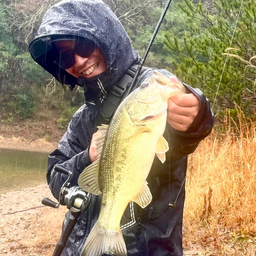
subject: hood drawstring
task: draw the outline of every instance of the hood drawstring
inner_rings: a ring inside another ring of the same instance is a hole
[[[103,83],[102,80],[98,77],[96,80],[92,81],[94,80],[89,81],[83,77],[79,77],[77,80],[77,84],[82,87],[83,87],[86,101],[87,102],[91,101],[98,102],[101,104],[105,99],[107,96],[107,92],[103,84],[104,82],[104,77],[103,79]]]
[[[100,96],[100,102],[102,103],[105,99],[107,95],[107,93],[100,79],[98,77],[97,82],[97,83],[101,93]]]

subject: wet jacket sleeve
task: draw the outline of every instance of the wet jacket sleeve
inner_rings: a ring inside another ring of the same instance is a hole
[[[54,197],[58,199],[61,186],[65,181],[67,179],[67,175],[57,172],[54,168],[57,164],[66,169],[72,172],[72,175],[69,186],[70,187],[77,185],[77,180],[80,174],[84,169],[87,166],[91,163],[89,158],[88,151],[92,135],[95,131],[95,122],[94,122],[96,113],[94,109],[85,105],[84,105],[75,113],[68,127],[66,132],[60,141],[56,150],[50,154],[48,160],[47,177],[47,181],[50,189]]]
[[[193,93],[198,99],[200,104],[200,108],[198,114],[193,122],[187,131],[183,132],[184,131],[178,131],[174,129],[167,123],[167,129],[169,129],[170,138],[173,138],[169,143],[170,149],[172,153],[173,157],[180,157],[185,156],[193,152],[197,147],[200,141],[210,134],[214,123],[214,117],[212,112],[210,108],[210,102],[199,89],[194,89],[188,85],[184,84],[186,88],[189,93]]]

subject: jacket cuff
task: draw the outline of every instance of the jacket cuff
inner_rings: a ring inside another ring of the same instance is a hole
[[[186,88],[188,93],[192,93],[198,98],[200,106],[199,111],[195,119],[187,131],[179,131],[175,129],[168,124],[169,129],[171,138],[173,138],[172,141],[173,152],[177,155],[182,156],[187,155],[193,152],[197,147],[200,141],[204,139],[205,137],[209,135],[212,129],[214,121],[214,117],[212,112],[210,108],[210,102],[199,89],[195,89],[185,84],[184,85]]]
[[[198,98],[200,107],[197,115],[193,122],[187,131],[183,133],[190,134],[194,134],[197,138],[196,134],[202,139],[209,135],[212,129],[214,122],[214,117],[213,113],[210,108],[210,101],[205,96],[200,89],[196,88],[192,88],[192,87],[186,84],[184,84],[184,85],[189,93],[192,93]]]

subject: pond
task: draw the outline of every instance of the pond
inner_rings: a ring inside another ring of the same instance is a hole
[[[0,149],[0,171],[1,179],[0,190],[0,194],[6,192],[16,190],[27,187],[41,184],[46,183],[46,175],[47,161],[48,155],[47,153],[33,152],[17,150],[5,149]]]

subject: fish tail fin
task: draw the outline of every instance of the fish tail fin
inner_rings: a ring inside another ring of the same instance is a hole
[[[117,231],[114,231],[104,230],[99,226],[98,222],[96,222],[88,237],[86,241],[83,249],[82,256],[100,256],[104,254],[108,254],[118,256],[126,256],[127,254],[126,246],[123,237],[121,230]]]

